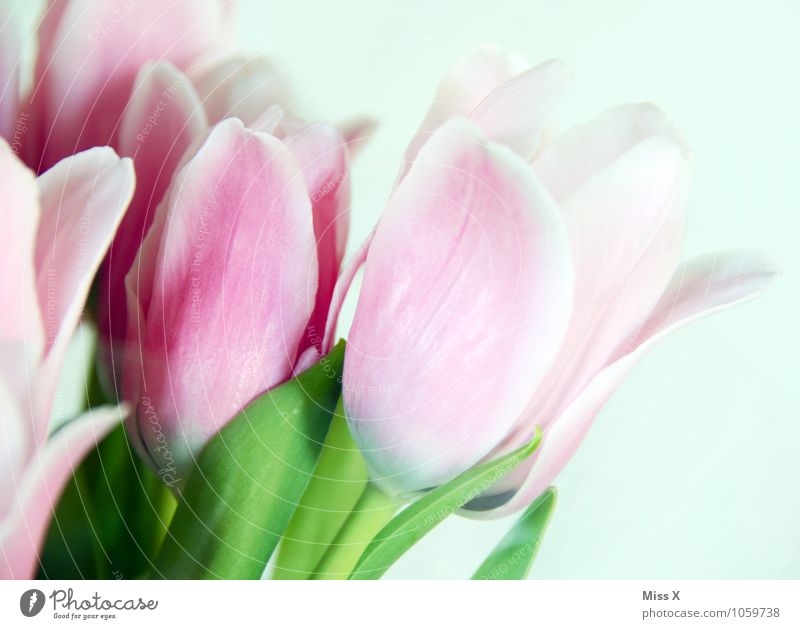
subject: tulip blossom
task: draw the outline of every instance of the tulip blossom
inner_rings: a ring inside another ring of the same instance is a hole
[[[493,49],[482,49],[466,57],[441,84],[435,102],[410,145],[398,181],[366,254],[363,283],[345,357],[343,400],[354,437],[364,453],[376,481],[389,492],[410,493],[442,484],[479,462],[495,458],[530,441],[537,425],[543,430],[543,443],[536,455],[467,507],[499,516],[528,506],[553,480],[585,436],[600,409],[643,354],[664,335],[700,317],[751,298],[762,292],[776,274],[769,260],[748,252],[722,252],[680,262],[690,167],[685,142],[664,114],[650,104],[615,107],[593,120],[553,138],[551,116],[570,80],[570,70],[555,60],[526,70],[517,58]]]
[[[319,281],[314,312],[300,350],[308,350],[304,365],[318,356],[328,307],[344,251],[348,225],[349,183],[347,176],[347,148],[370,130],[365,121],[356,121],[341,131],[329,123],[304,123],[290,111],[294,96],[285,74],[264,57],[249,57],[233,50],[229,42],[233,0],[180,0],[173,2],[115,0],[99,1],[62,0],[49,2],[39,25],[40,48],[30,95],[18,102],[20,38],[11,24],[0,37],[7,88],[0,100],[0,110],[16,111],[18,122],[0,130],[11,142],[22,123],[25,132],[16,148],[37,171],[82,148],[110,144],[119,154],[133,158],[137,179],[136,192],[102,270],[98,318],[103,353],[120,355],[127,328],[127,311],[124,280],[154,219],[156,210],[180,163],[186,163],[216,122],[235,116],[256,130],[269,132],[286,141],[301,164],[312,201],[319,256]]]
[[[301,351],[319,346],[331,296],[342,259],[347,236],[349,196],[347,141],[337,128],[325,122],[307,123],[286,112],[282,104],[287,89],[274,69],[266,61],[230,55],[189,76],[167,62],[145,65],[140,71],[121,122],[118,143],[119,153],[133,158],[137,174],[137,189],[130,207],[116,236],[102,276],[99,319],[103,329],[111,332],[111,342],[124,338],[127,329],[124,280],[155,217],[157,208],[180,166],[190,160],[215,125],[223,119],[237,118],[254,130],[271,134],[285,142],[300,165],[312,206],[318,253],[319,290],[313,296],[316,307],[308,332],[301,340]]]
[[[0,253],[0,401],[2,433],[0,456],[0,578],[32,578],[36,571],[38,553],[60,492],[85,453],[123,417],[124,408],[103,407],[92,410],[48,435],[50,411],[67,346],[79,320],[92,281],[133,192],[134,182],[131,160],[118,158],[111,148],[94,148],[63,160],[38,177],[18,160],[6,142],[0,139],[0,188],[4,196]]]
[[[190,460],[204,443],[256,396],[288,379],[294,373],[315,303],[318,280],[318,258],[311,204],[302,167],[288,145],[274,136],[245,127],[240,120],[230,118],[215,125],[194,154],[175,175],[127,279],[129,332],[123,372],[123,395],[136,406],[128,429],[133,441],[169,485],[181,482]]]
[[[123,338],[127,329],[124,278],[130,269],[137,252],[155,217],[156,209],[179,166],[190,158],[216,123],[228,118],[237,118],[252,129],[272,134],[286,142],[302,168],[312,206],[319,261],[319,283],[315,298],[315,310],[301,344],[301,351],[309,349],[308,361],[318,355],[329,304],[344,253],[349,221],[350,185],[348,175],[348,149],[364,130],[340,130],[327,122],[305,122],[291,113],[292,92],[284,74],[263,57],[249,57],[227,50],[206,59],[202,56],[184,71],[168,61],[144,65],[139,71],[119,123],[119,132],[115,145],[119,153],[133,158],[137,174],[137,191],[115,239],[103,273],[100,315],[101,328],[117,340]]]
[[[203,58],[211,57],[220,44],[225,45],[229,38],[232,2],[225,0],[172,0],[166,3],[156,0],[48,0],[38,26],[39,47],[30,96],[21,110],[29,114],[32,130],[25,146],[25,157],[31,167],[38,171],[48,168],[56,161],[79,150],[100,145],[116,145],[122,113],[125,109],[137,74],[144,63],[165,60],[183,69]]]

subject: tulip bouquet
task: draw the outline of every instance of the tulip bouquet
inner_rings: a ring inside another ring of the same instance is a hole
[[[474,578],[525,578],[555,506],[553,483],[588,431],[596,415],[638,360],[663,336],[704,315],[758,296],[776,275],[768,258],[752,252],[722,252],[680,262],[691,161],[686,143],[671,121],[652,104],[621,105],[563,133],[556,131],[552,117],[572,78],[568,67],[555,60],[531,67],[523,58],[486,45],[468,54],[446,75],[407,150],[386,207],[366,242],[344,264],[350,205],[349,165],[373,127],[368,118],[337,124],[302,119],[284,73],[267,59],[237,53],[230,40],[231,3],[220,0],[122,1],[49,0],[39,24],[31,87],[23,92],[24,42],[10,11],[1,16],[0,187],[4,193],[0,255],[0,400],[3,448],[0,452],[0,576],[11,578],[379,578],[410,547],[452,513],[478,519],[520,514]],[[71,338],[97,337],[85,382],[85,410],[74,419],[54,424],[51,411]],[[342,304],[362,267],[363,278],[350,331],[336,327]]]

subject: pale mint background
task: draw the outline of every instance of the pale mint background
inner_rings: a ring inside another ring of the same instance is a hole
[[[354,193],[352,250],[374,224],[385,202],[403,149],[424,112],[443,73],[467,49],[486,40],[526,53],[534,61],[560,56],[575,68],[577,82],[560,118],[563,126],[579,122],[618,102],[652,100],[666,109],[683,129],[694,152],[695,181],[691,202],[687,254],[741,246],[770,252],[785,272],[779,283],[763,299],[697,324],[662,343],[636,370],[604,410],[584,445],[559,479],[560,502],[533,574],[537,577],[724,578],[800,577],[800,455],[800,389],[798,385],[800,272],[800,107],[800,10],[796,3],[776,0],[694,2],[492,0],[488,2],[242,0],[237,23],[238,41],[249,51],[263,51],[282,63],[295,81],[302,111],[338,121],[366,111],[382,119],[380,131],[353,169]],[[452,518],[433,533],[390,572],[393,577],[468,577],[511,522],[478,523]]]
[[[800,384],[797,364],[800,352],[796,323],[800,318],[800,106],[800,9],[787,1],[735,2],[548,1],[432,2],[423,0],[314,2],[243,0],[237,26],[239,40],[250,50],[264,50],[285,65],[294,80],[304,110],[335,120],[370,111],[381,119],[380,133],[354,166],[353,248],[368,231],[383,207],[403,149],[429,102],[440,77],[462,52],[485,40],[526,53],[534,61],[560,56],[576,69],[575,88],[561,116],[564,125],[581,121],[618,102],[652,100],[662,105],[685,131],[695,155],[695,182],[691,203],[687,255],[734,246],[770,251],[786,274],[763,299],[705,321],[665,341],[636,370],[605,409],[581,450],[559,479],[560,502],[533,574],[539,577],[800,577]],[[464,577],[470,573],[511,522],[475,523],[453,518],[417,547],[389,575],[397,577]]]

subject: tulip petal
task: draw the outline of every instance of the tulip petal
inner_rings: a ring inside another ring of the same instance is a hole
[[[154,218],[156,209],[188,148],[205,133],[207,125],[204,111],[191,84],[185,76],[168,62],[144,65],[138,76],[132,97],[124,113],[119,138],[119,153],[133,159],[137,183],[133,198],[115,237],[102,274],[103,287],[99,308],[98,321],[105,340],[109,332],[114,340],[123,339],[127,328],[125,283],[124,279]]]
[[[65,156],[93,146],[115,144],[122,114],[139,70],[145,63],[166,60],[183,69],[208,49],[213,49],[225,35],[227,21],[219,0],[139,0],[133,3],[128,0],[56,2],[52,1],[40,30],[41,48],[34,79],[33,112],[41,132],[40,143],[41,160],[33,164],[40,173]]]
[[[6,3],[1,3],[0,8],[0,137],[9,138],[16,153],[19,151],[15,130],[20,123],[24,126],[24,120],[17,120],[19,102],[20,80],[19,74],[21,61],[22,41],[14,10]]]
[[[567,324],[571,303],[572,274],[566,237],[561,228],[558,209],[530,171],[529,166],[506,147],[487,143],[474,123],[454,118],[433,135],[392,197],[378,227],[366,262],[364,280],[346,354],[343,386],[345,407],[354,435],[379,483],[391,491],[413,491],[440,484],[475,464],[501,440],[523,411],[531,387],[537,384],[556,353]],[[475,322],[492,322],[490,328]]]
[[[273,135],[285,116],[283,109],[280,105],[271,105],[252,123],[248,125],[253,131],[257,131]]]
[[[566,64],[557,60],[550,60],[536,66],[512,78],[489,94],[475,109],[469,116],[483,131],[490,140],[507,145],[517,152],[523,159],[530,160],[541,146],[542,136],[552,115],[572,80],[572,72]]]
[[[596,374],[581,393],[572,400],[558,417],[550,419],[540,450],[526,481],[515,497],[502,507],[490,513],[490,517],[501,517],[525,507],[548,487],[575,452],[590,428],[598,412],[609,399],[633,367],[657,342],[667,335],[705,316],[755,298],[768,288],[777,275],[773,262],[758,254],[736,251],[704,255],[683,263],[675,274],[663,297],[637,333],[620,346],[613,362]],[[519,434],[516,439],[506,444],[503,451],[511,451],[517,443],[524,443],[526,434]]]
[[[73,470],[78,466],[88,451],[122,420],[127,411],[125,405],[118,407],[104,407],[96,408],[69,423],[50,437],[47,443],[28,465],[15,491],[16,497],[0,522],[0,578],[29,579],[34,578],[41,547],[51,516],[60,495]]]
[[[321,356],[330,353],[336,340],[336,336],[338,320],[343,304],[357,273],[365,263],[370,246],[375,234],[375,229],[373,229],[358,249],[343,266],[335,285],[324,330],[324,334],[320,348],[318,339],[314,338],[314,344],[302,352],[295,367],[295,376],[309,368],[319,360]]]
[[[576,270],[575,303],[569,330],[558,358],[547,377],[533,397],[521,421],[533,416],[550,417],[579,391],[598,370],[607,364],[614,350],[648,314],[661,296],[677,267],[681,252],[686,200],[689,186],[689,166],[682,148],[673,141],[664,137],[648,137],[627,150],[563,199],[561,204],[571,241]],[[601,151],[590,145],[589,150]]]
[[[22,411],[26,400],[19,381],[13,382],[14,371],[24,371],[24,348],[20,345],[10,345],[0,344],[0,408],[3,412],[0,416],[0,477],[3,481],[0,485],[0,514],[6,513],[8,504],[14,489],[19,482],[23,463],[28,455],[33,444],[30,435],[30,421]]]
[[[0,234],[0,302],[3,306],[0,310],[0,343],[16,343],[23,342],[32,360],[38,360],[42,347],[42,325],[36,290],[36,280],[34,266],[35,239],[39,221],[39,210],[38,193],[33,173],[19,160],[5,141],[0,137],[0,190],[4,196],[3,228]]]
[[[255,122],[270,106],[275,104],[285,107],[292,102],[292,89],[286,73],[280,70],[267,59],[261,56],[251,57],[235,54],[220,59],[190,77],[212,124],[229,117],[240,118],[247,126]]]
[[[334,289],[325,328],[323,347],[324,353],[328,353],[334,345],[339,314],[354,279],[357,273],[365,262],[375,233],[374,228],[351,258],[343,267]]]
[[[286,135],[284,141],[295,157],[302,170],[312,205],[315,235],[317,240],[318,284],[314,309],[307,333],[300,346],[301,353],[314,344],[321,353],[325,326],[334,289],[346,246],[349,224],[350,184],[348,174],[348,157],[345,139],[334,126],[324,122],[311,124],[293,124],[287,118],[282,125]]]
[[[556,200],[560,201],[577,190],[593,176],[597,175],[612,164],[626,152],[647,139],[660,137],[670,140],[688,154],[685,140],[673,122],[656,106],[650,103],[635,103],[614,107],[589,122],[577,126],[561,135],[534,160],[533,164],[538,174]]]
[[[39,416],[46,421],[65,352],[79,320],[93,280],[133,194],[135,180],[131,159],[121,159],[108,146],[88,150],[63,160],[36,180],[41,195],[42,215],[37,237],[35,259],[39,300],[44,319],[46,356],[42,373],[43,384],[38,394],[40,398]],[[38,426],[38,439],[44,438],[43,426]]]
[[[141,417],[152,410],[159,423],[159,431],[144,429],[141,437],[152,453],[164,445],[158,435],[177,437],[169,442],[170,456],[180,464],[255,396],[285,380],[292,372],[298,346],[310,317],[317,281],[315,243],[310,203],[301,172],[287,148],[276,138],[247,130],[237,119],[229,119],[217,125],[201,148],[176,177],[127,279],[143,319],[131,321],[131,353],[140,353],[141,387],[137,386],[135,368],[132,381],[126,374],[126,398],[150,398],[150,404],[139,405]]]
[[[450,118],[460,116],[465,117],[474,111],[488,95],[507,81],[525,71],[530,65],[522,55],[510,53],[492,45],[483,45],[471,51],[461,58],[440,83],[433,102],[417,132],[410,142],[405,154],[405,163],[398,176],[398,182],[404,177],[419,152],[434,131]]]

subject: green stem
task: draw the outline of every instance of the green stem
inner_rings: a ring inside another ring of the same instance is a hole
[[[102,367],[96,359],[89,367],[86,395],[87,408],[91,408],[111,403],[106,394],[101,382],[101,377],[99,371]]]
[[[394,516],[400,505],[397,500],[386,495],[370,482],[365,489],[360,499],[312,575],[311,579],[347,579],[364,550],[373,538]]]
[[[363,494],[368,482],[366,464],[349,431],[342,404],[340,399],[313,476],[283,536],[272,579],[306,579],[310,577]]]

